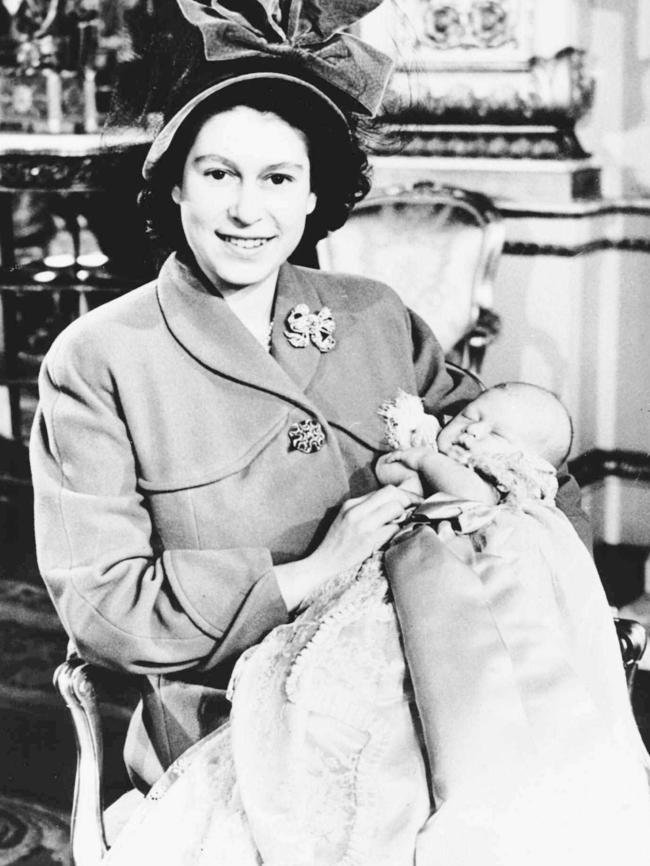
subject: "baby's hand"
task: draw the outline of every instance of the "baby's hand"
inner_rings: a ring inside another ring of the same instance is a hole
[[[388,456],[392,458],[392,461],[398,462],[409,469],[419,473],[422,471],[427,462],[436,451],[428,446],[420,446],[407,449],[394,451]]]
[[[422,495],[422,486],[417,472],[414,468],[407,465],[400,460],[400,454],[409,452],[400,452],[396,451],[381,456],[378,460],[375,468],[376,476],[382,485],[393,485],[413,492]]]

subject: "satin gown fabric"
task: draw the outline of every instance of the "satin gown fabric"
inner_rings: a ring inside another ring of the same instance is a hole
[[[647,759],[631,711],[612,617],[593,563],[563,515],[557,509],[530,498],[517,507],[497,506],[493,520],[483,530],[443,543],[431,527],[419,527],[392,546],[386,557],[386,569],[400,623],[430,764],[436,811],[417,839],[417,865],[458,866],[479,862],[483,866],[610,864],[626,857],[642,858],[649,849],[650,800],[644,763]]]

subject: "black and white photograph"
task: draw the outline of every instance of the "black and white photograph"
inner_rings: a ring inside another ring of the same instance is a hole
[[[0,866],[609,866],[650,864],[650,349],[650,3],[646,0],[0,0]]]

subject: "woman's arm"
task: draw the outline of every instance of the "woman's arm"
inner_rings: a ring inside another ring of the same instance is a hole
[[[119,413],[115,389],[108,372],[98,373],[81,358],[55,351],[47,358],[40,376],[40,402],[32,434],[31,458],[35,500],[35,526],[39,566],[62,621],[83,657],[103,665],[136,673],[167,673],[194,667],[210,666],[260,640],[272,627],[287,620],[287,611],[278,586],[269,551],[260,547],[226,550],[173,549],[160,551],[149,512],[136,485],[136,464],[128,432]]]
[[[350,499],[343,503],[322,542],[311,555],[303,559],[276,567],[275,571],[286,606],[290,610],[296,609],[327,579],[357,565],[389,541],[400,528],[400,523],[409,507],[420,502],[422,498],[418,493],[390,485],[363,496]]]
[[[396,521],[418,497],[389,488],[346,502],[318,548],[307,559],[274,567],[269,549],[253,545],[228,549],[162,549],[144,499],[137,487],[137,465],[128,431],[119,409],[119,396],[109,371],[86,352],[56,346],[44,363],[40,379],[40,403],[32,434],[31,457],[35,499],[36,536],[39,567],[66,629],[84,658],[106,666],[135,673],[169,673],[190,668],[207,669],[255,644],[272,628],[287,621],[288,614],[329,575],[353,566],[383,544],[398,529]]]
[[[448,370],[445,363],[444,353],[434,334],[426,323],[414,312],[407,310],[413,348],[413,360],[415,369],[418,395],[422,398],[426,412],[437,416],[441,421],[443,415],[455,415],[469,402],[478,396],[481,390],[474,378],[460,370]]]
[[[575,479],[568,471],[565,463],[558,471],[558,492],[556,496],[556,504],[566,516],[591,555],[593,555],[593,537],[591,524],[589,518],[582,508],[581,499],[581,491]]]

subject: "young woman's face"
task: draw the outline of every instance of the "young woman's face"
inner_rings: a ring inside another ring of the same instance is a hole
[[[239,106],[209,118],[200,129],[186,158],[181,181],[172,190],[173,200],[179,205],[182,224],[188,245],[202,270],[217,287],[227,290],[262,284],[277,277],[278,270],[296,248],[303,234],[306,218],[315,208],[316,198],[310,187],[310,165],[306,141],[302,133],[273,113],[263,113],[251,108]]]

